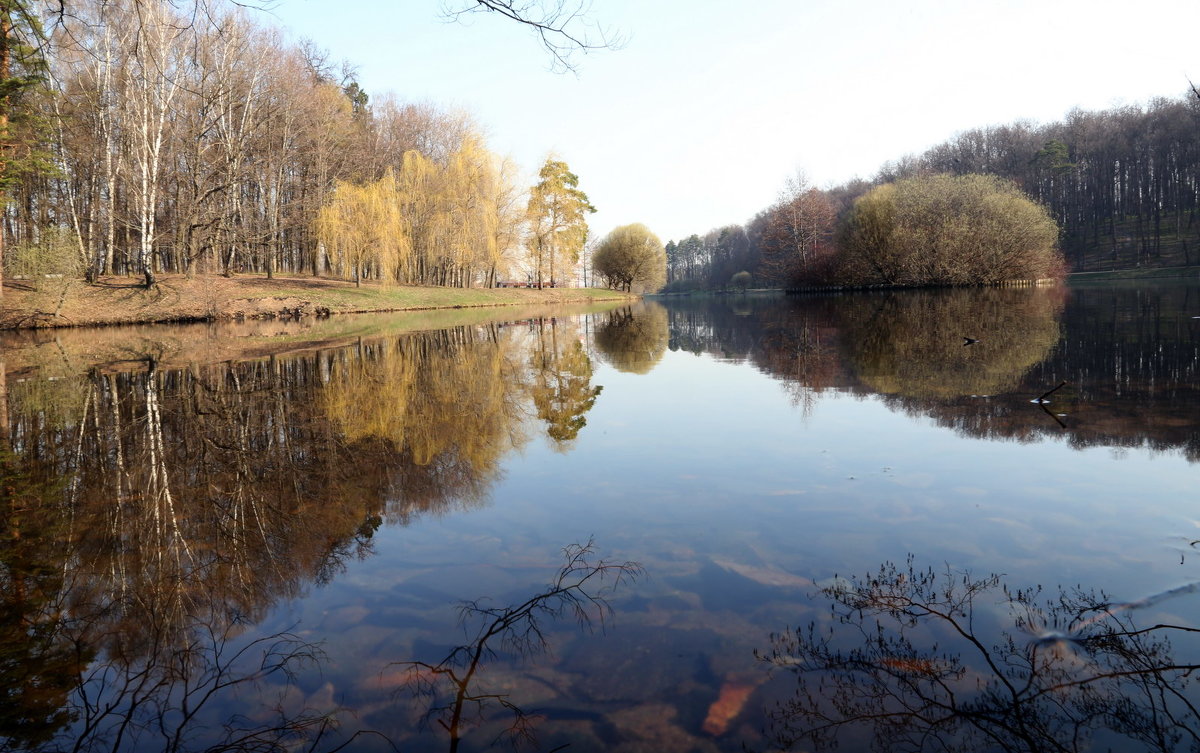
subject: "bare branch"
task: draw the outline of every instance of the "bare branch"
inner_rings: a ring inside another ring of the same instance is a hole
[[[450,751],[457,751],[468,705],[474,709],[474,717],[479,719],[490,704],[497,704],[513,715],[505,735],[513,741],[533,741],[533,716],[509,701],[506,694],[483,692],[472,686],[484,661],[496,657],[498,651],[507,651],[524,658],[547,652],[549,646],[542,620],[556,620],[567,615],[574,617],[580,627],[589,630],[598,625],[603,629],[612,609],[607,599],[617,587],[644,574],[644,568],[636,562],[617,563],[602,559],[593,560],[594,542],[590,539],[586,544],[574,544],[563,549],[564,565],[544,590],[517,605],[490,607],[477,600],[460,604],[460,621],[471,642],[455,647],[438,665],[419,661],[400,662],[409,674],[407,690],[433,698],[426,720],[433,718],[450,734]],[[453,695],[453,700],[442,703],[437,700],[442,686]]]
[[[591,17],[591,4],[589,0],[461,0],[456,4],[444,4],[443,15],[449,20],[460,20],[468,14],[493,13],[526,26],[534,33],[551,58],[551,69],[558,72],[577,72],[576,55],[594,51],[620,49],[625,41],[622,35],[594,22]]]

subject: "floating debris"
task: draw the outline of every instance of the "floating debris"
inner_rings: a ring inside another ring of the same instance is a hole
[[[1044,393],[1037,398],[1031,401],[1032,403],[1039,404],[1044,404],[1050,402],[1047,398],[1052,394],[1067,384],[1067,380],[1063,380],[1058,385]]]

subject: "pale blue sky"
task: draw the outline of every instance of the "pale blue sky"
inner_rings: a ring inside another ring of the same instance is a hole
[[[1195,0],[894,0],[756,0],[738,3],[673,0],[594,0],[591,17],[628,37],[624,49],[594,53],[580,59],[578,75],[552,73],[547,55],[528,31],[495,16],[473,15],[466,24],[444,22],[439,0],[274,0],[273,21],[358,66],[362,84],[372,96],[389,90],[402,100],[422,100],[470,112],[485,130],[492,149],[516,159],[530,182],[549,151],[568,162],[599,210],[590,224],[600,235],[616,225],[642,221],[666,240],[749,218],[772,202],[785,180],[800,167],[820,187],[874,174],[883,162],[922,150],[968,128],[1025,119],[1041,122],[1059,119],[1072,108],[1097,109],[1186,92],[1188,75],[1200,84],[1200,3]]]

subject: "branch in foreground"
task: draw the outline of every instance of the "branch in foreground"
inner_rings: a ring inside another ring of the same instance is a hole
[[[495,13],[530,28],[537,36],[542,46],[552,56],[551,70],[562,72],[576,72],[575,55],[603,49],[615,50],[624,45],[622,36],[593,22],[590,18],[592,4],[587,0],[461,0],[458,5],[445,4],[443,12],[447,19],[457,20],[469,13]]]
[[[460,605],[460,621],[470,641],[453,649],[437,664],[416,661],[399,663],[408,667],[410,689],[419,694],[431,696],[435,699],[429,713],[450,735],[450,752],[457,752],[467,714],[474,720],[481,719],[487,707],[495,703],[512,714],[513,720],[506,732],[512,742],[533,741],[533,717],[507,699],[507,694],[487,693],[473,686],[482,664],[502,651],[526,658],[547,652],[549,646],[544,623],[570,616],[584,629],[604,628],[612,610],[607,598],[623,583],[634,580],[644,574],[644,568],[637,562],[611,562],[603,559],[593,560],[594,541],[590,539],[585,545],[576,544],[563,548],[565,562],[554,578],[541,592],[519,604],[502,607],[490,607],[477,600]],[[442,705],[437,701],[443,688],[454,696]]]

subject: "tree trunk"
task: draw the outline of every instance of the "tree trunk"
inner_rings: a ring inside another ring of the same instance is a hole
[[[0,82],[7,83],[11,76],[11,50],[10,46],[12,29],[11,19],[7,12],[0,11]],[[0,181],[4,179],[7,169],[10,149],[8,134],[10,98],[6,96],[0,99]],[[0,222],[0,301],[3,297],[3,276],[5,256],[5,236],[3,224]],[[0,208],[6,204],[6,198],[4,192],[0,189]]]

